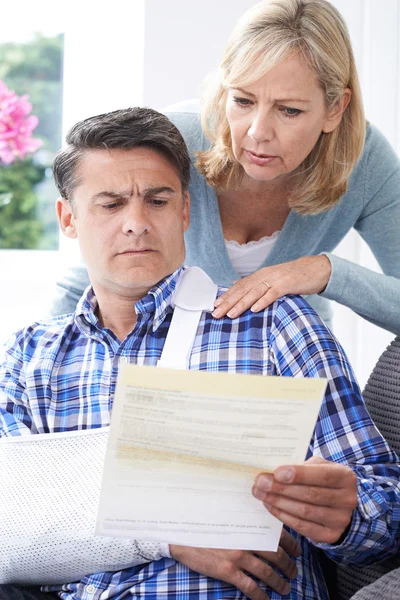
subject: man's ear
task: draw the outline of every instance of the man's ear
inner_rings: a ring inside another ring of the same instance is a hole
[[[186,232],[189,227],[190,223],[190,197],[188,191],[185,191],[183,195],[184,202],[183,213],[183,218],[184,232]]]
[[[322,130],[326,133],[329,133],[335,130],[340,123],[344,112],[349,104],[351,99],[351,90],[348,88],[346,88],[343,93],[341,97],[329,111]]]
[[[56,200],[56,209],[57,215],[61,230],[66,236],[72,239],[77,238],[77,234],[75,226],[75,219],[72,207],[70,203],[67,199],[61,197]]]

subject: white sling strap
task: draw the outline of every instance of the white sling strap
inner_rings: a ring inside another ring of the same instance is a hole
[[[200,267],[191,267],[183,271],[177,285],[171,304],[175,308],[164,347],[158,366],[166,368],[187,369],[189,365],[190,355],[202,312],[213,310],[218,287]]]

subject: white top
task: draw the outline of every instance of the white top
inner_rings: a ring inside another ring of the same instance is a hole
[[[225,243],[228,255],[235,270],[242,278],[258,270],[263,264],[276,242],[280,233],[280,230],[274,232],[271,236],[266,236],[256,241],[251,241],[245,244],[240,244],[233,240],[225,240]]]

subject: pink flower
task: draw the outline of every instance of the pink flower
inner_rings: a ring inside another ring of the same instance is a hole
[[[16,93],[12,91],[0,80],[0,162],[6,165],[10,164],[17,158],[23,158],[28,153],[34,152],[42,145],[42,141],[32,137],[32,133],[38,124],[38,118],[33,115],[28,116],[32,109],[31,105],[28,101],[28,96],[26,95],[19,97]]]

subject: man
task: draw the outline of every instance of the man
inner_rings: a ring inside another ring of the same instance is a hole
[[[171,297],[180,276],[185,253],[183,235],[189,224],[189,199],[187,191],[190,163],[181,135],[166,117],[150,109],[128,109],[91,118],[76,125],[67,136],[68,146],[57,155],[53,171],[61,196],[56,205],[62,231],[70,238],[78,238],[92,285],[84,294],[74,314],[35,324],[17,333],[6,348],[0,371],[0,436],[9,436],[97,428],[109,425],[119,360],[155,365],[160,358],[172,316]],[[203,312],[191,353],[189,368],[271,375],[328,378],[325,400],[309,447],[309,459],[304,465],[281,467],[272,475],[259,475],[252,493],[292,531],[302,546],[302,556],[297,558],[298,576],[291,584],[291,599],[327,599],[327,594],[318,563],[316,545],[337,561],[366,562],[382,558],[395,550],[399,526],[391,512],[400,506],[399,471],[395,456],[372,423],[344,354],[327,328],[301,297],[284,297],[260,313],[247,312],[237,319],[214,319],[211,314]],[[78,582],[45,588],[69,600],[93,598],[130,599],[138,596],[180,598],[248,598],[263,600],[289,594],[288,579],[296,575],[292,560],[281,550],[276,557],[267,553],[154,545],[137,542],[139,550],[132,567],[88,575]],[[275,563],[286,578],[281,578],[265,561]],[[295,548],[284,545],[294,555]]]

